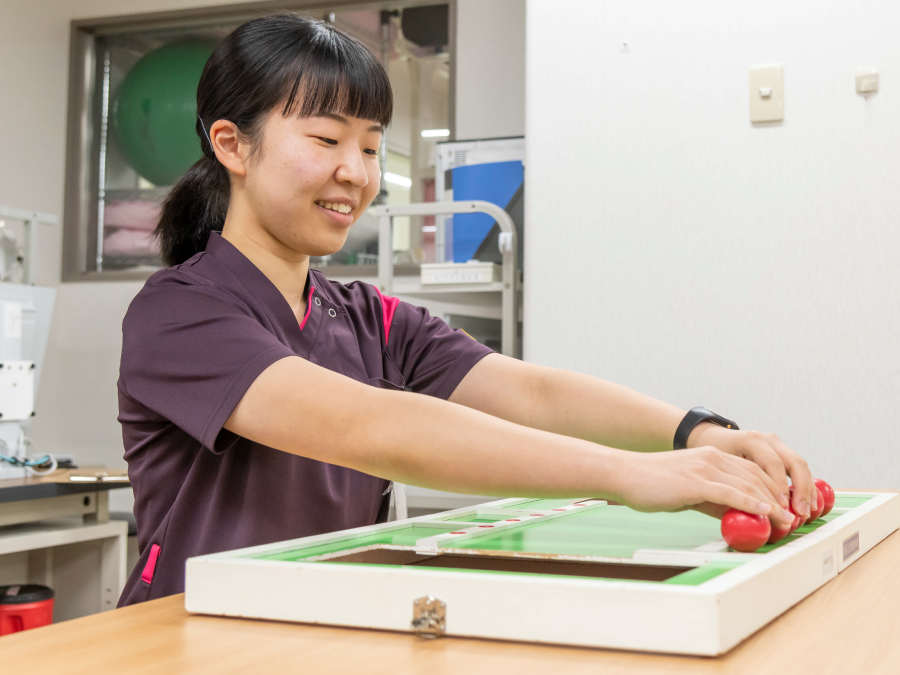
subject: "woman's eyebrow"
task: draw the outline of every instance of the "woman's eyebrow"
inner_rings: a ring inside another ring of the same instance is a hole
[[[326,112],[321,112],[318,116],[334,120],[346,126],[350,126],[350,121],[346,117],[336,113]],[[384,133],[384,127],[379,124],[374,124],[368,128],[367,132],[373,132]]]

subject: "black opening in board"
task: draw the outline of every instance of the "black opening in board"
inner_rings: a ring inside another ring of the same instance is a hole
[[[374,547],[370,549],[327,558],[326,562],[428,567],[451,569],[554,575],[661,582],[688,571],[694,567],[684,567],[603,562],[485,555],[479,554],[444,553],[435,555],[417,553],[413,551]]]

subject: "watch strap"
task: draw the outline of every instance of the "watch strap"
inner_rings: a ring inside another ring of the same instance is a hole
[[[722,427],[735,430],[739,430],[738,425],[734,421],[717,414],[704,407],[693,407],[685,416],[682,420],[677,429],[674,438],[673,447],[676,451],[687,447],[687,441],[690,434],[697,425],[704,422],[710,422]]]

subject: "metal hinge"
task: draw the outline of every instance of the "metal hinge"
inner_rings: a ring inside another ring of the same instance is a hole
[[[411,624],[412,630],[424,638],[438,638],[446,633],[446,603],[430,595],[414,600],[413,606],[413,618]]]

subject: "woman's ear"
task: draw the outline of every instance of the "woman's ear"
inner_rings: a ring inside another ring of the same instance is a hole
[[[246,176],[245,164],[249,153],[249,146],[241,142],[237,128],[232,122],[220,119],[214,122],[209,129],[209,133],[212,147],[219,162],[232,173],[241,176]]]

